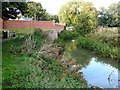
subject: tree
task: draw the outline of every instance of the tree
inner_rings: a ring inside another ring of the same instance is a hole
[[[78,32],[79,34],[83,36],[90,33],[94,28],[91,26],[91,22],[90,17],[88,14],[84,13],[83,13],[77,17],[76,25],[74,27],[74,31]]]
[[[118,14],[118,8],[119,4],[118,3],[114,3],[110,5],[108,9],[103,8],[105,7],[100,8],[100,10],[98,12],[97,25],[103,26],[107,26],[114,27],[119,25]]]
[[[78,19],[78,16],[82,14],[82,12],[88,13],[92,22],[91,22],[94,26],[96,22],[96,15],[97,17],[96,10],[93,5],[93,4],[89,2],[79,1],[72,1],[70,2],[69,2],[63,5],[60,10],[58,15],[59,17],[59,21],[63,23],[66,23],[68,25],[66,26],[71,26],[72,24],[72,26],[76,24],[76,20]]]
[[[106,26],[110,25],[111,19],[112,21],[112,16],[108,11],[108,10],[103,7],[101,7],[99,12],[98,10],[97,24],[98,25],[102,26]]]
[[[120,0],[118,3],[118,27],[120,27],[120,11],[119,13],[120,9]]]
[[[110,5],[108,10],[111,15],[112,13],[112,19],[111,26],[118,26],[119,21],[118,20],[118,11],[119,13],[118,8],[118,3],[114,3]]]
[[[27,9],[27,5],[26,2],[2,2],[2,17],[4,20],[8,20],[9,18],[14,19],[16,18],[19,13],[22,13],[20,14],[24,15]]]
[[[51,15],[47,12],[45,12],[44,16],[45,16],[44,20],[50,21],[54,21],[55,23],[59,23],[59,20],[57,15]]]
[[[48,20],[51,20],[49,21],[54,20],[56,22],[54,23],[59,23],[59,20],[57,15],[49,15]]]
[[[79,33],[79,34],[84,36],[85,35],[91,32],[96,26],[96,24],[97,12],[92,3],[88,2],[81,1],[77,2],[79,1],[74,2],[76,1],[72,2],[69,2],[62,6],[62,7],[59,13],[59,18],[60,22],[68,24],[66,25],[69,26],[73,26],[73,29],[74,31]]]
[[[43,8],[41,4],[42,3],[32,2],[27,2],[27,8],[28,8],[26,13],[25,16],[29,17],[33,17],[34,20],[46,20],[46,10],[44,9]]]

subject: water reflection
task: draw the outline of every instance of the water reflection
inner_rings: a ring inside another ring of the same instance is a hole
[[[89,51],[81,49],[76,49],[74,52],[73,50],[72,57],[76,59],[78,63],[82,64],[84,66],[77,72],[83,72],[83,75],[85,79],[88,83],[89,84],[96,86],[102,87],[105,88],[114,88],[118,87],[118,74],[120,74],[120,72],[118,70],[118,63],[115,61],[110,59],[104,58],[102,58],[94,54],[89,52]]]

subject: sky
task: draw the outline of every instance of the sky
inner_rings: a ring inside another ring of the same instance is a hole
[[[59,11],[62,5],[71,0],[31,0],[29,1],[41,2],[42,5],[44,9],[46,9],[49,14],[56,15]],[[104,7],[106,8],[111,4],[115,2],[119,2],[119,0],[85,0],[83,1],[88,1],[93,3],[96,8],[99,9],[99,7],[105,6]]]

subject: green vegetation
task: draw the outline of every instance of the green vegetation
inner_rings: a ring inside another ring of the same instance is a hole
[[[40,20],[44,20],[48,21],[46,20],[50,21],[54,20],[55,22],[59,22],[58,17],[57,15],[52,15],[47,12],[46,9],[43,9],[42,4],[39,2],[28,1],[24,2],[20,1],[22,2],[9,2],[9,0],[5,2],[2,2],[2,10],[3,14],[2,15],[2,19],[7,20],[11,18],[12,19],[21,18],[22,16],[22,15],[26,17],[33,18],[33,19],[38,21]]]
[[[10,0],[8,0],[8,1],[0,3],[1,4],[3,5],[1,5],[2,11],[2,17],[4,20],[8,20],[9,18],[13,19],[17,19],[16,18],[19,13],[22,13],[24,16],[24,14],[27,10],[27,4],[26,3],[21,1],[22,2],[10,2]]]
[[[3,51],[2,56],[2,78],[3,82],[2,83],[3,88],[85,88],[87,87],[85,83],[82,79],[82,76],[81,78],[77,78],[81,76],[79,75],[71,72],[67,69],[64,69],[64,65],[63,65],[59,62],[53,58],[47,58],[43,55],[38,56],[37,54],[34,54],[38,51],[40,51],[44,43],[47,38],[42,31],[38,30],[33,33],[29,34],[25,34],[24,30],[21,30],[21,33],[24,34],[24,37],[16,37],[18,38],[3,41],[3,45],[2,50]],[[16,33],[19,34],[19,33],[20,32]]]
[[[19,28],[7,28],[4,30],[10,30],[10,32],[16,32],[17,34],[18,35],[22,35],[31,34],[35,31],[34,30],[33,28],[21,28],[23,29]]]
[[[2,45],[1,42],[3,41],[0,40],[0,90],[2,87]],[[0,33],[0,38],[1,40],[2,35],[1,30]]]
[[[120,4],[118,3],[112,3],[111,6],[110,4],[108,8],[101,7],[99,11],[98,10],[97,24],[99,26],[105,26],[114,27],[118,27],[120,23],[119,18],[118,20],[119,16],[119,10]]]
[[[79,34],[73,31],[71,32],[66,31],[68,30],[64,30],[64,32],[63,30],[59,36],[59,38],[65,41],[68,41],[73,39],[77,37]]]
[[[118,26],[118,22],[119,23],[117,18],[118,16],[118,11],[116,8],[120,5],[116,4],[112,4],[110,5],[108,10],[104,8],[101,8],[101,11],[98,11],[98,18],[96,14],[96,10],[93,6],[92,3],[81,1],[79,3],[73,2],[71,1],[62,6],[62,7],[59,13],[60,18],[60,22],[63,22],[67,24],[66,26],[72,26],[73,28],[73,30],[71,31],[67,30],[63,31],[64,32],[60,34],[58,39],[56,40],[55,41],[60,44],[60,45],[64,47],[69,45],[66,45],[66,41],[67,43],[73,41],[76,41],[71,43],[75,43],[74,44],[74,47],[78,47],[81,46],[81,47],[89,49],[96,52],[96,53],[105,57],[110,57],[118,60],[120,59],[120,55],[118,53],[119,49],[120,51],[118,40],[119,39],[118,28],[113,28],[112,26],[116,26]],[[112,28],[106,27],[100,27],[96,28],[96,24],[102,26],[110,26]],[[78,6],[83,5],[80,7]]]
[[[84,35],[88,34],[95,29],[95,25],[91,25],[94,23],[91,22],[91,18],[90,15],[89,15],[85,13],[81,13],[83,14],[79,15],[77,20],[75,21],[77,21],[75,26],[74,27],[74,32],[75,30],[78,34],[79,32],[79,35],[85,36]]]
[[[82,19],[84,14],[84,16],[87,15],[90,17],[91,27],[95,27],[96,23],[96,19],[97,13],[96,9],[91,2],[81,1],[83,0],[79,1],[72,0],[68,2],[62,6],[60,10],[58,15],[59,17],[59,21],[63,23],[66,23],[67,26],[71,26],[72,24],[72,26],[78,23],[76,22],[78,18],[78,16],[80,16],[79,19],[82,15]]]
[[[118,28],[117,27],[115,28],[116,27],[112,28],[104,28],[100,27],[102,28],[97,28],[97,31],[93,33],[91,33],[87,35],[89,38],[95,39],[103,43],[107,43],[109,46],[118,47],[119,47],[118,39],[119,37]]]
[[[26,13],[25,13],[27,17],[33,17],[34,20],[45,20],[46,18],[46,14],[45,16],[46,13],[45,8],[44,10],[41,3],[33,2],[27,2],[27,7],[28,9]]]
[[[117,29],[112,29],[108,28],[111,30],[107,30],[99,31],[99,30],[95,32],[91,32],[91,33],[84,36],[79,35],[74,32],[74,35],[72,31],[68,31],[64,30],[66,31],[62,31],[66,33],[62,33],[58,36],[61,36],[56,40],[55,41],[60,45],[64,47],[67,47],[68,46],[67,43],[73,43],[73,48],[78,47],[80,47],[88,49],[95,52],[100,55],[104,57],[111,57],[111,58],[119,60],[120,58],[120,56],[118,52],[119,52],[120,48],[119,48]],[[68,40],[65,38],[69,38]],[[74,40],[74,42],[71,41]]]
[[[88,49],[104,57],[110,57],[117,60],[120,60],[120,56],[118,52],[119,50],[120,52],[120,46],[118,42],[119,36],[117,28],[101,28],[97,30],[96,28],[96,24],[102,26],[111,26],[109,27],[115,26],[113,27],[118,26],[119,23],[117,18],[118,16],[115,5],[110,6],[108,10],[104,9],[104,8],[100,11],[98,11],[98,19],[97,16],[97,12],[92,3],[88,2],[81,1],[79,2],[73,2],[73,0],[72,1],[67,3],[63,5],[59,13],[59,21],[57,15],[53,16],[49,15],[42,7],[41,3],[31,2],[23,3],[23,6],[18,6],[22,4],[20,3],[14,2],[16,3],[9,2],[3,3],[3,10],[1,11],[8,13],[3,14],[2,17],[3,19],[16,18],[18,14],[16,11],[22,7],[23,10],[21,12],[26,16],[32,17],[36,20],[51,20],[55,19],[57,23],[58,22],[66,23],[66,26],[73,26],[72,30],[65,30],[60,33],[58,39],[56,39],[53,43],[47,35],[45,31],[45,34],[42,30],[36,29],[38,30],[30,29],[7,29],[12,32],[16,32],[17,33],[17,37],[15,38],[11,38],[8,40],[3,39],[2,48],[2,60],[3,58],[2,65],[2,80],[3,80],[2,84],[3,88],[59,88],[87,88],[86,82],[82,79],[82,75],[81,75],[75,72],[82,67],[80,65],[71,71],[69,69],[70,66],[75,65],[76,61],[72,60],[70,55],[71,51],[77,47]],[[13,12],[10,14],[8,12],[6,8],[10,9],[8,8],[12,7],[11,11]],[[15,10],[14,12],[14,8],[18,8]],[[61,48],[61,52],[59,49],[57,48]],[[5,16],[7,15],[11,15],[9,16]],[[33,8],[30,7],[35,7]],[[65,58],[62,57],[64,56]]]
[[[105,43],[102,43],[96,40],[86,37],[79,37],[79,39],[75,42],[79,43],[77,45],[82,47],[83,48],[89,49],[96,52],[96,53],[105,57],[109,57],[119,60],[120,59],[119,52],[118,54],[119,49],[116,47],[112,47]]]

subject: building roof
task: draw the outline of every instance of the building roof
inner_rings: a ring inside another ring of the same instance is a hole
[[[8,20],[20,20],[31,21],[32,19],[33,18],[21,17],[20,18],[12,19],[11,18]]]
[[[24,17],[23,19],[26,20],[30,20],[28,21],[32,20],[32,18],[28,18]]]

